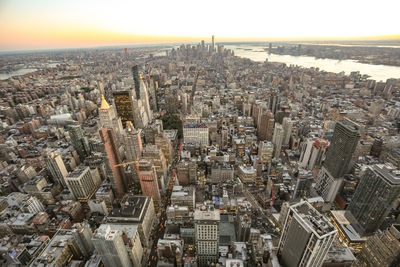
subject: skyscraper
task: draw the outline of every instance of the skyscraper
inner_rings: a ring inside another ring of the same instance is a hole
[[[74,224],[72,231],[72,233],[74,237],[77,244],[85,258],[88,259],[92,255],[94,248],[93,241],[92,243],[92,238],[93,234],[89,224],[86,222],[82,222],[84,223],[80,223]]]
[[[220,218],[220,212],[212,206],[207,206],[203,205],[195,210],[194,216],[195,228],[195,238],[196,250],[198,261],[199,267],[206,266],[210,266],[213,262],[215,265],[218,261],[219,247],[219,236],[220,232],[219,228]]]
[[[133,161],[137,160],[141,157],[143,149],[142,145],[141,134],[141,130],[136,130],[133,126],[132,122],[127,122],[127,126],[124,133],[123,138],[125,146],[125,154],[127,161]]]
[[[343,176],[347,170],[353,154],[358,143],[360,136],[358,126],[354,123],[347,120],[336,123],[331,143],[327,150],[326,159],[324,162],[324,166],[334,178],[338,178]]]
[[[140,91],[140,83],[139,74],[138,65],[134,65],[131,69],[132,75],[134,80],[134,84],[136,95],[136,99],[140,99],[141,98]]]
[[[276,90],[275,90],[271,93],[269,101],[269,110],[275,115],[278,110],[279,110],[280,104],[280,99],[279,92]]]
[[[93,237],[93,243],[98,253],[101,257],[103,264],[107,267],[131,267],[132,265],[131,261],[127,252],[122,235],[123,234],[120,230],[112,229],[110,225],[102,225],[97,231]]]
[[[271,141],[272,139],[273,132],[274,128],[274,123],[275,123],[273,115],[269,110],[264,110],[258,114],[260,118],[259,117],[258,132],[258,136],[260,140],[265,141]]]
[[[290,206],[285,218],[281,236],[278,247],[278,257],[280,257],[281,264],[287,267],[318,267],[322,265],[335,237],[337,231],[331,223],[330,223],[328,218],[321,214],[310,204],[307,202],[303,201],[301,202]]]
[[[280,157],[281,150],[284,134],[284,132],[281,124],[277,123],[275,123],[274,133],[272,143],[274,144],[275,148],[274,157],[275,159],[279,159]]]
[[[155,204],[155,205],[159,206],[161,201],[161,197],[158,182],[156,170],[154,165],[152,161],[146,160],[140,160],[138,165],[139,167],[139,176],[142,193],[143,195],[152,197]]]
[[[212,35],[212,51],[215,51],[215,37],[216,36]]]
[[[394,224],[384,231],[376,233],[374,236],[369,237],[366,243],[357,255],[357,266],[361,267],[378,266],[400,266],[400,260],[399,256],[400,252],[400,224]]]
[[[111,184],[113,188],[114,193],[118,198],[122,198],[127,191],[127,182],[125,178],[125,174],[122,166],[115,166],[121,163],[121,159],[119,153],[113,130],[108,128],[109,127],[105,127],[101,129],[100,128],[99,133],[102,141],[104,145],[105,151],[110,164],[113,174],[111,181]]]
[[[123,127],[126,127],[126,122],[129,121],[134,122],[135,120],[134,110],[133,103],[134,95],[131,89],[129,89],[125,90],[113,91],[113,96],[116,107],[117,113],[121,120]]]
[[[340,122],[336,123],[334,133],[332,139],[331,144],[328,148],[323,166],[316,180],[316,191],[328,202],[333,202],[343,181],[343,176],[347,170],[353,154],[358,143],[360,136],[357,125],[349,120],[345,120]]]
[[[68,172],[62,159],[60,155],[56,152],[52,151],[46,155],[46,160],[45,158],[46,166],[47,170],[50,172],[52,177],[54,181],[60,184],[65,188],[67,188],[67,185],[65,181],[65,177],[67,176]]]
[[[156,169],[159,185],[159,187],[163,192],[165,188],[165,184],[169,182],[170,181],[168,181],[163,180],[167,178],[167,169],[168,171],[166,160],[162,151],[158,146],[149,144],[144,147],[143,154],[143,159],[145,159],[151,161],[154,165]]]
[[[396,169],[390,165],[377,164],[372,166],[368,166],[359,183],[349,206],[349,209],[366,232],[375,232],[380,226],[390,211],[395,202],[400,195],[400,170]]]
[[[113,129],[117,136],[120,136],[122,133],[122,124],[121,119],[117,117],[112,106],[109,105],[103,95],[102,94],[101,100],[101,104],[99,110],[99,124],[100,128],[106,126]]]
[[[134,89],[130,88],[116,91],[113,91],[114,100],[116,107],[117,112],[121,119],[123,126],[126,127],[126,122],[129,121],[133,122],[136,128],[143,128],[147,126],[149,122],[151,122],[153,118],[152,112],[150,109],[149,96],[147,88],[138,72],[138,67],[136,64],[132,69],[133,81],[133,85]]]
[[[282,145],[287,146],[289,143],[290,138],[292,129],[293,123],[291,119],[287,117],[283,118],[283,122],[282,125],[284,132],[283,140]]]
[[[89,145],[87,137],[84,136],[82,129],[78,122],[72,122],[71,124],[66,127],[69,132],[72,144],[78,154],[81,161],[83,161],[90,152]]]
[[[71,192],[77,200],[82,201],[86,201],[91,198],[97,189],[96,184],[93,178],[88,166],[80,165],[73,170],[65,179],[67,185]]]

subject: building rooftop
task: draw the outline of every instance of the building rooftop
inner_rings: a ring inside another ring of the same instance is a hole
[[[76,167],[72,172],[68,174],[67,178],[69,179],[78,178],[85,172],[90,169],[89,168],[89,167],[84,165],[80,165]]]
[[[392,184],[399,185],[400,183],[400,170],[389,164],[376,164],[372,166],[372,169],[373,171],[381,176],[390,183]]]
[[[107,218],[107,222],[135,222],[140,223],[142,222],[151,202],[151,196],[131,195],[126,195],[121,202],[121,208],[115,208],[111,210]]]
[[[336,232],[337,231],[331,223],[327,217],[320,213],[309,203],[305,201],[290,206],[290,209],[293,210],[296,215],[300,218],[304,225],[312,231],[318,236],[321,237],[332,232]]]
[[[194,220],[201,221],[208,221],[206,220],[213,221],[220,221],[220,211],[212,206],[207,206],[203,205],[195,209],[194,216]]]
[[[350,242],[365,242],[366,238],[361,237],[359,233],[363,232],[362,231],[361,227],[355,218],[350,211],[346,210],[331,210],[331,213],[333,218],[342,230],[347,236],[350,240]]]

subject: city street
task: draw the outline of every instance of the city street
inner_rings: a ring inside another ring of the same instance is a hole
[[[165,232],[167,215],[166,214],[166,208],[170,203],[170,199],[172,191],[176,177],[176,165],[178,161],[182,147],[181,141],[178,145],[177,152],[173,161],[171,165],[170,170],[168,174],[170,175],[169,184],[164,196],[163,201],[163,205],[159,208],[161,208],[161,213],[158,224],[155,229],[154,234],[154,239],[152,245],[150,254],[147,262],[147,266],[156,267],[158,260],[157,248],[158,240],[163,237]]]

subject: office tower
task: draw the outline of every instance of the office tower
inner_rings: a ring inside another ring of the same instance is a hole
[[[305,168],[307,167],[311,156],[313,144],[314,144],[314,138],[307,138],[301,143],[300,148],[301,146],[301,152],[299,161],[300,163],[300,167]]]
[[[93,252],[94,248],[94,246],[92,240],[93,234],[89,224],[86,222],[82,222],[84,223],[78,223],[73,225],[72,233],[78,246],[84,257],[84,258],[89,259]]]
[[[167,163],[171,163],[171,162],[173,158],[173,150],[170,139],[168,137],[165,133],[162,132],[155,137],[155,143],[162,151]]]
[[[274,158],[274,159],[278,159],[280,158],[281,150],[284,134],[283,128],[281,124],[277,123],[275,123],[275,125],[273,137],[272,143],[273,143],[275,147]]]
[[[117,113],[121,120],[123,127],[126,127],[126,122],[129,121],[134,122],[136,123],[134,111],[134,105],[133,101],[134,99],[134,95],[134,94],[132,90],[130,89],[126,90],[112,91]]]
[[[280,104],[280,99],[279,92],[276,90],[274,90],[271,94],[269,100],[269,110],[275,115],[278,110],[279,110]]]
[[[253,184],[256,182],[257,174],[257,170],[252,166],[251,166],[242,165],[238,167],[237,174],[240,179],[242,183],[247,184]]]
[[[196,184],[197,178],[197,166],[196,162],[191,162],[193,161],[188,162],[186,161],[182,161],[177,164],[176,170],[177,172],[177,178],[179,182],[180,185],[183,185]]]
[[[378,229],[392,208],[395,202],[400,195],[400,171],[391,165],[375,164],[377,165],[368,166],[361,179],[358,185],[354,195],[348,208],[359,222],[366,232],[373,232]]]
[[[183,128],[183,131],[184,143],[199,144],[203,146],[205,146],[209,145],[209,129],[206,125],[202,124],[185,124]]]
[[[132,264],[127,251],[125,247],[124,241],[122,236],[123,234],[120,230],[112,229],[110,225],[105,226],[107,227],[99,227],[95,233],[92,240],[95,247],[98,253],[101,257],[103,263],[105,267],[128,267],[132,266]]]
[[[212,262],[214,264],[218,263],[219,247],[219,234],[220,212],[212,206],[207,206],[203,205],[203,206],[196,208],[194,215],[195,231],[195,241],[198,263],[200,267],[205,266],[210,266]]]
[[[328,202],[333,202],[343,181],[343,176],[347,170],[353,154],[358,143],[360,136],[357,125],[349,120],[344,120],[336,123],[331,143],[326,152],[326,158],[316,180],[316,191]]]
[[[188,187],[177,186],[173,186],[170,201],[171,199],[171,205],[174,206],[188,207],[189,211],[193,211],[195,206],[195,187],[190,186]]]
[[[126,194],[123,198],[120,203],[121,207],[116,208],[112,209],[107,217],[104,221],[107,223],[113,224],[133,226],[137,226],[140,233],[140,237],[142,245],[147,247],[151,246],[153,240],[150,240],[153,226],[157,223],[157,219],[154,206],[153,200],[151,196],[136,195],[130,194]]]
[[[303,169],[299,169],[299,170],[298,174],[296,178],[296,182],[294,190],[293,189],[292,199],[297,199],[309,197],[310,195],[311,188],[314,181],[314,179],[311,172],[308,172]]]
[[[67,129],[70,135],[71,142],[74,148],[78,154],[81,161],[83,161],[90,153],[89,145],[87,137],[84,136],[82,129],[78,122],[74,122],[67,126]]]
[[[46,166],[47,170],[50,172],[54,182],[61,184],[64,188],[68,188],[67,187],[65,180],[66,175],[67,176],[68,172],[62,159],[60,155],[56,152],[52,151],[46,155],[46,160],[45,158]]]
[[[71,173],[69,173],[65,179],[67,185],[69,189],[76,199],[80,201],[86,201],[91,198],[97,189],[96,185],[93,179],[92,175],[88,166],[80,165],[74,169]]]
[[[149,122],[153,121],[153,116],[150,107],[148,91],[147,87],[142,79],[141,75],[139,75],[138,65],[132,66],[132,72],[134,83],[135,92],[136,98],[132,99],[133,103],[133,110],[135,117],[134,123],[136,128],[143,128],[147,126]]]
[[[280,259],[281,264],[287,267],[318,267],[322,265],[336,235],[337,231],[331,223],[328,218],[321,214],[310,204],[307,202],[304,201],[290,206],[285,218],[281,236],[278,247],[278,256]]]
[[[144,132],[145,142],[148,143],[155,144],[155,137],[163,132],[163,125],[161,120],[155,120],[154,122],[150,124],[145,128],[144,127]]]
[[[30,213],[37,213],[45,211],[45,209],[42,203],[36,197],[28,195],[29,194],[24,194],[22,195],[26,198],[18,205],[20,206],[22,211]]]
[[[372,236],[368,238],[366,243],[357,255],[357,265],[355,265],[359,267],[380,266],[400,266],[400,224],[392,224],[389,228],[382,232],[379,232]]]
[[[318,138],[317,139],[311,138],[307,138],[301,143],[300,166],[301,167],[308,170],[313,170],[315,166],[320,166],[324,155],[329,144],[330,143],[326,140]]]
[[[80,250],[84,247],[81,246],[80,239],[77,240],[73,230],[66,229],[62,229],[57,231],[50,241],[42,238],[40,239],[48,242],[42,248],[42,250],[37,250],[38,255],[34,259],[29,266],[35,267],[44,266],[52,266],[56,267],[67,266],[71,264],[71,261],[82,261],[86,256],[85,251]]]
[[[156,170],[154,164],[151,162],[153,161],[145,160],[144,159],[139,161],[139,177],[142,193],[143,195],[152,197],[154,202],[157,207],[161,204],[161,197],[158,182]]]
[[[103,95],[102,94],[101,100],[101,104],[99,110],[99,128],[102,128],[106,126],[113,129],[116,135],[119,136],[122,134],[122,128],[123,130],[121,119],[116,116],[115,112],[113,107],[109,105]]]
[[[141,157],[143,149],[142,144],[141,134],[141,130],[136,130],[133,126],[132,122],[127,122],[127,126],[124,133],[123,138],[125,146],[124,145],[125,150],[125,154],[127,161],[133,161],[137,160]]]
[[[136,95],[136,99],[140,99],[141,95],[140,94],[140,83],[139,74],[138,65],[134,65],[131,69],[132,74],[134,82],[134,87]]]
[[[153,111],[154,112],[158,112],[157,95],[157,86],[158,88],[157,82],[152,79],[150,79],[150,84],[149,88],[148,88],[151,99],[150,104],[151,102],[151,107]]]
[[[105,127],[101,129],[100,128],[99,133],[102,141],[104,145],[105,151],[113,174],[111,178],[111,184],[113,188],[115,194],[118,198],[122,198],[127,191],[127,182],[125,178],[125,173],[122,166],[115,166],[121,164],[121,160],[118,149],[113,130],[108,128],[109,127]]]
[[[282,126],[284,131],[283,141],[282,145],[287,146],[289,143],[290,138],[291,134],[292,128],[293,123],[291,119],[287,117],[285,117],[284,119],[283,117],[283,122]]]
[[[158,146],[154,145],[147,145],[144,147],[143,154],[143,159],[148,159],[146,160],[152,161],[156,169],[159,184],[159,188],[163,191],[165,190],[165,184],[167,184],[170,182],[163,180],[167,178],[167,172],[168,170],[166,160],[162,151]]]
[[[259,119],[258,128],[258,136],[260,140],[265,141],[271,141],[272,139],[274,127],[274,123],[275,123],[273,115],[269,110],[265,110],[259,113],[259,115],[260,121]]]
[[[338,178],[343,176],[347,170],[353,154],[358,143],[360,136],[357,125],[351,121],[345,120],[340,122],[336,123],[331,143],[327,150],[326,159],[324,163],[324,166],[330,173],[334,178]]]
[[[217,162],[211,166],[211,176],[207,176],[207,182],[217,184],[221,183],[225,183],[226,181],[234,179],[235,168],[232,165],[228,164],[220,164]],[[196,174],[197,166],[196,162],[189,162],[188,176],[192,175],[192,173]],[[180,185],[182,185],[181,180],[179,176],[180,175],[179,170],[179,164],[178,167],[178,178]],[[190,165],[193,164],[193,170],[190,170]]]
[[[216,36],[212,35],[212,51],[215,51],[215,37]]]

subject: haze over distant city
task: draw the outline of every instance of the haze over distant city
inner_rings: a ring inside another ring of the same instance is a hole
[[[394,0],[387,0],[366,4],[363,0],[347,1],[341,0],[327,4],[317,0],[299,1],[256,1],[252,0],[244,2],[222,1],[212,1],[208,0],[192,3],[180,0],[166,1],[157,0],[149,2],[127,1],[118,0],[112,1],[94,1],[62,0],[58,1],[42,0],[33,1],[23,0],[2,0],[0,6],[0,50],[14,50],[82,47],[139,44],[192,42],[204,39],[212,33],[218,36],[218,41],[260,41],[293,40],[321,40],[354,39],[358,40],[391,39],[400,39],[397,17],[400,3]]]

